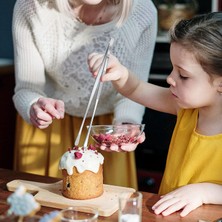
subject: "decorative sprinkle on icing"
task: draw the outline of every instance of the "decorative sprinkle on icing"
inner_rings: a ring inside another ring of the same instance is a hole
[[[90,144],[88,148],[89,150],[93,150],[96,151],[96,147]]]
[[[78,149],[82,147],[75,146],[71,149],[76,150],[80,150]]]
[[[79,152],[75,152],[74,155],[76,159],[80,159],[81,158],[83,154]]]

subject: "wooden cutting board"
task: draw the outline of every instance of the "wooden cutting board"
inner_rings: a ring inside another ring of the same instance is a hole
[[[75,200],[64,197],[61,192],[62,186],[62,181],[57,182],[49,184],[23,180],[14,180],[6,184],[9,191],[15,191],[18,186],[22,184],[27,188],[27,192],[36,193],[35,196],[36,201],[40,203],[43,206],[51,207],[55,208],[62,209],[72,206],[85,206],[97,208],[100,216],[104,216],[106,217],[111,215],[118,210],[118,198],[121,193],[127,196],[125,197],[130,197],[135,190],[131,188],[109,185],[104,184],[104,194],[99,197],[87,200]]]

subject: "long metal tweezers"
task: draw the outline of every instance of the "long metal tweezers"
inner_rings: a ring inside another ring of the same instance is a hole
[[[105,72],[107,68],[108,60],[110,49],[110,48],[113,44],[114,41],[113,38],[111,38],[104,54],[102,62],[98,71],[98,74],[95,81],[90,97],[85,113],[76,139],[74,145],[78,147],[82,131],[87,115],[93,99],[97,89],[98,87],[98,89],[95,102],[93,111],[87,133],[84,143],[83,147],[86,149],[88,144],[88,141],[90,133],[91,128],[95,114],[98,103],[102,88],[102,82],[100,81],[101,77]]]

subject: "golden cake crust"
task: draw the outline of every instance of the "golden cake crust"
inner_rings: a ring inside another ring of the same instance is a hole
[[[103,168],[101,164],[97,173],[91,172],[93,171],[85,170],[84,172],[80,173],[77,171],[76,167],[73,167],[73,174],[69,175],[65,169],[62,170],[63,178],[63,187],[62,194],[66,197],[72,199],[76,199],[81,200],[95,198],[103,194]]]

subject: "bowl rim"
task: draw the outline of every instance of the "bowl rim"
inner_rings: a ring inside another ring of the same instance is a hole
[[[91,128],[107,127],[116,127],[131,126],[131,127],[134,126],[141,126],[143,130],[145,128],[145,124],[138,124],[128,123],[126,124],[96,124],[91,126]],[[86,127],[89,128],[89,125]]]

